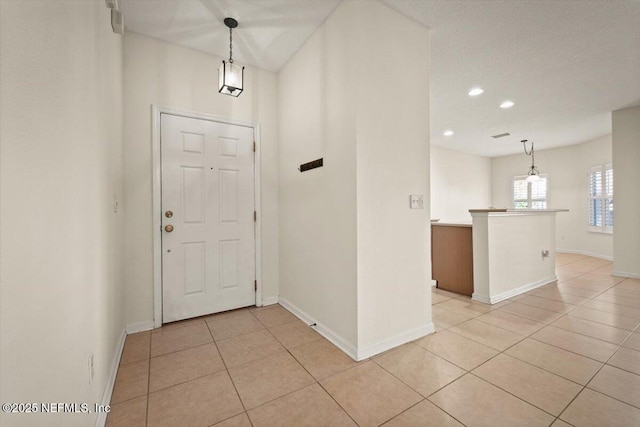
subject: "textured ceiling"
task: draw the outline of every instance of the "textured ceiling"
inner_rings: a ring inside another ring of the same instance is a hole
[[[522,152],[521,138],[534,141],[538,149],[579,143],[611,132],[610,111],[640,104],[640,1],[599,1],[387,1],[387,5],[431,28],[431,142],[435,145],[487,156],[494,156]],[[466,93],[474,86],[481,86],[486,92],[472,99]],[[498,107],[506,99],[514,101],[516,106],[505,110]],[[509,131],[512,136],[498,139],[489,136]],[[454,135],[450,137],[442,136],[444,129],[453,129]]]
[[[239,63],[250,65],[271,71],[277,71],[282,67],[308,38],[340,4],[341,0],[119,0],[120,8],[123,13],[127,30],[149,36],[197,50],[228,58],[229,54],[229,29],[223,24],[224,17],[234,17],[239,23],[238,28],[233,31],[233,57]]]
[[[491,157],[521,152],[520,139],[530,139],[540,149],[579,143],[611,132],[610,111],[640,104],[640,2],[634,0],[572,1],[568,0],[480,1],[382,0],[385,4],[431,29],[431,141],[434,145]],[[120,0],[127,30],[136,32],[223,57],[228,55],[228,30],[222,24],[223,17],[234,16],[241,24],[234,34],[234,58],[241,63],[277,72],[342,0]],[[473,99],[467,95],[468,89],[481,86],[485,93]],[[513,108],[504,110],[498,107],[506,99],[516,102]],[[495,140],[489,136],[509,131],[511,136]],[[451,138],[441,135],[446,128],[455,131]]]

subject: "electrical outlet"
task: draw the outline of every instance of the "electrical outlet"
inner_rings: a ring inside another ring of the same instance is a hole
[[[94,355],[92,352],[89,356],[88,361],[88,362],[89,384],[91,385],[93,381],[95,372],[94,367]]]

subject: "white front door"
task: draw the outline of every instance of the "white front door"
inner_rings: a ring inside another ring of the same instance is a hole
[[[157,213],[162,215],[162,289],[163,323],[214,313],[255,304],[254,165],[253,128],[167,114],[162,113],[161,118],[162,212]]]

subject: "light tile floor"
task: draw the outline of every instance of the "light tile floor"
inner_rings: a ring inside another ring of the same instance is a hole
[[[610,262],[579,255],[557,254],[558,281],[489,307],[463,296],[436,289],[432,292],[433,314],[436,333],[364,361],[356,363],[281,306],[243,309],[168,325],[153,331],[127,336],[112,398],[107,426],[163,427],[256,426],[502,426],[640,426],[640,280],[610,276]]]

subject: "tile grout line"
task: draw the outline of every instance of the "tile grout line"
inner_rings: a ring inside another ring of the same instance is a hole
[[[338,406],[354,423],[357,427],[359,425],[353,417],[348,412],[334,397],[311,373],[307,369],[295,356],[289,349],[285,347],[285,349],[291,356],[307,373],[315,382]],[[359,362],[356,362],[356,365],[339,372],[327,378],[323,379],[324,381],[337,375],[357,367]],[[302,344],[293,348],[299,347],[303,345],[310,344],[308,343]],[[306,325],[310,328],[311,328],[311,325]],[[365,360],[371,360],[370,358]],[[320,338],[324,339],[323,337]]]
[[[560,413],[558,416],[555,416],[555,420],[560,419],[560,417],[577,397],[586,389],[591,382],[598,374],[604,367],[605,365],[610,366],[614,365],[608,365],[608,363],[623,346],[624,342],[626,342],[634,331],[640,329],[640,324],[638,324],[633,331],[632,330],[621,344],[608,343],[618,347],[608,358],[604,363],[601,361],[596,360],[599,363],[603,363],[598,370],[589,380],[585,385],[577,383],[576,384],[580,385],[582,388],[567,405]],[[591,358],[574,352],[569,350],[563,349],[552,344],[545,343],[532,337],[537,331],[524,338],[530,338],[537,341],[572,353],[577,354],[580,356],[588,358],[592,360],[595,360]],[[522,339],[516,343],[484,362],[480,365],[473,369],[474,370],[481,366],[485,364],[496,357],[500,354],[504,354],[508,356],[513,357],[505,353],[508,349],[523,341]],[[618,284],[624,282],[622,281],[615,284],[591,298],[585,303],[589,302],[589,301],[593,300],[605,292],[609,290],[614,288]],[[531,364],[525,361],[521,361],[542,370],[543,370],[559,377],[570,381],[574,383],[576,382],[569,379],[554,373],[547,371],[544,369]],[[602,394],[608,397],[630,406],[635,407],[634,405],[629,405],[628,403],[620,401],[620,400],[608,395],[589,388],[589,389]],[[542,329],[546,328],[546,327],[550,326],[558,320],[563,317],[568,316],[568,313],[565,313],[559,318],[555,320],[550,324],[546,324]],[[609,343],[603,340],[600,340],[598,338],[592,337],[586,336],[590,338],[596,339],[602,342]],[[472,372],[470,371],[469,373],[481,379],[482,379]],[[501,389],[500,387],[486,380],[484,380],[497,387]],[[535,407],[532,403],[525,401],[527,403]],[[582,335],[572,331],[567,332],[572,332],[577,334]],[[512,394],[505,390],[504,391],[510,394]],[[455,333],[455,331],[451,331],[449,332]],[[596,322],[592,323],[597,323],[601,324],[602,323]],[[472,339],[473,341],[478,342],[478,341]],[[604,325],[607,326],[614,327],[609,325]],[[515,358],[519,361],[521,359]],[[587,319],[581,319],[584,320],[589,320]],[[626,372],[628,371],[621,369]],[[542,410],[547,413],[549,412]],[[619,327],[615,329],[620,329]],[[470,339],[472,338],[464,337]],[[527,303],[522,303],[525,304]],[[546,310],[549,311],[551,310]],[[531,320],[533,319],[528,319]],[[461,322],[464,323],[466,322]],[[523,400],[525,399],[520,399]]]
[[[534,334],[539,331],[535,331],[521,340],[515,343],[504,350],[488,359],[468,372],[470,373],[474,370],[485,364],[499,355],[504,354],[505,356],[513,358],[519,361],[538,369],[581,386],[583,385],[569,378],[563,376],[559,374],[548,370],[543,367],[538,366],[531,363],[516,356],[507,353],[508,350],[512,348],[521,343],[527,339],[533,339],[546,345],[578,355],[587,358],[587,357],[570,351],[535,339],[530,336]],[[599,363],[603,363],[604,362],[596,361]],[[491,348],[494,350],[499,351],[499,350]],[[451,331],[452,333],[456,332]]]
[[[608,341],[595,337],[578,332],[558,326],[554,324],[550,324],[546,326],[552,326],[559,329],[579,335],[598,340],[609,344],[616,345],[622,345],[615,342]],[[610,327],[618,330],[622,332],[626,332],[627,336],[623,341],[624,342],[628,337],[628,335],[632,334],[634,332],[619,328],[608,325],[601,324],[587,319],[575,318],[586,322],[595,323],[599,325]],[[558,319],[559,320],[566,316],[571,318],[571,316],[567,316],[565,315]]]
[[[173,352],[157,356],[151,358],[150,361],[149,366],[151,365],[151,359],[157,358],[185,351],[191,350],[197,348],[202,347],[213,344],[218,355],[223,365],[223,368],[219,370],[201,375],[182,381],[175,383],[157,390],[151,391],[150,388],[150,384],[148,390],[148,395],[153,394],[193,381],[209,376],[216,374],[223,371],[227,371],[227,369],[221,354],[214,341],[203,344],[197,345]],[[151,377],[149,372],[149,383],[150,383],[150,377]]]
[[[547,342],[543,341],[532,336],[529,337],[529,338],[543,344],[545,344],[558,349],[563,350],[570,353],[575,354],[584,358],[601,363],[606,363],[601,360],[595,359],[593,357],[587,356],[583,354],[578,353],[575,351],[560,347],[554,344],[551,344]],[[606,343],[608,342],[601,341],[605,343],[616,346],[619,344]],[[564,331],[567,332],[571,332],[569,331]],[[591,337],[586,336],[589,338]],[[561,328],[556,328],[559,329]],[[592,338],[595,339],[597,338]]]
[[[289,353],[289,354],[300,367],[305,370],[312,379],[314,383],[319,385],[322,387],[319,383],[311,373],[307,371],[307,370],[287,348],[273,335],[265,325],[265,330],[283,347],[284,351],[285,352]],[[274,401],[283,397],[287,396],[291,394],[299,391],[312,385],[314,384],[310,384],[305,386],[304,386],[295,390],[293,390],[283,395],[276,397],[273,399],[266,401],[255,407],[249,409],[253,410],[257,408],[261,407]],[[245,412],[247,415],[252,426],[253,426],[253,423],[250,416],[249,417],[249,412],[250,411],[245,408]],[[261,360],[275,355],[276,354],[271,354],[273,355],[263,357],[255,360],[257,360]],[[235,384],[229,372],[229,375],[233,384],[235,389]],[[248,363],[254,362],[254,360],[237,366],[241,366]],[[283,323],[282,325],[290,323],[294,323],[292,322],[286,322],[288,323]],[[244,409],[244,404],[240,398],[242,404]],[[332,399],[334,398],[327,392]],[[339,405],[341,409],[345,410],[344,409]],[[307,343],[303,344],[300,345],[302,345],[309,344]],[[276,325],[276,327],[278,326],[282,326],[280,325]],[[236,387],[236,393],[238,393]],[[350,417],[348,413],[346,414]],[[224,364],[224,359],[223,362]]]
[[[525,400],[502,388],[495,384],[476,375],[473,371],[484,365],[495,358],[501,354],[503,354],[509,357],[513,357],[506,353],[506,351],[521,342],[528,338],[535,339],[535,338],[530,337],[539,331],[532,332],[529,336],[524,336],[522,340],[520,340],[508,347],[501,351],[497,354],[488,359],[484,362],[477,366],[467,373],[472,375],[481,380],[486,382],[511,395],[515,397],[529,405],[534,407],[553,417],[555,419],[552,421],[552,425],[562,414],[566,409],[582,392],[587,386],[591,381],[598,373],[617,352],[623,346],[618,344],[618,348],[607,360],[591,378],[585,385],[579,384],[575,382],[557,374],[553,373],[524,361],[521,361],[529,365],[542,370],[558,377],[564,379],[568,380],[582,387],[582,388],[565,407],[557,416],[552,414],[541,408],[540,408],[532,403]],[[458,334],[454,331],[448,331],[450,332],[471,340],[478,343],[486,346],[486,344],[481,343],[478,341],[460,334]],[[552,325],[551,323],[547,324],[540,329],[540,330],[545,328]],[[557,319],[552,322],[553,323],[559,319],[567,315],[565,312],[561,317]],[[475,319],[473,318],[466,321],[460,323],[460,324],[465,323],[469,321]],[[496,325],[492,325],[502,329],[507,330]],[[461,378],[465,376],[464,374],[463,376],[459,377],[456,381]],[[428,397],[430,397],[438,391],[436,391]],[[455,381],[451,382],[447,386],[454,383]],[[553,346],[553,345],[546,343],[545,344]],[[568,351],[570,350],[563,349],[562,350]],[[519,361],[521,359],[515,358]],[[602,363],[601,360],[597,362]],[[532,320],[531,318],[527,320]],[[635,328],[640,327],[640,325]],[[580,356],[587,357],[582,355]],[[612,397],[607,395],[605,396]],[[452,326],[452,328],[456,326]],[[540,342],[542,341],[536,340]]]
[[[579,335],[597,340],[608,344],[620,346],[628,339],[630,335],[634,331],[630,331],[610,325],[592,320],[570,315],[571,312],[567,312],[552,322],[548,324],[544,327],[539,330],[541,330],[549,326]],[[613,343],[588,335],[583,334],[570,330],[554,326],[554,322],[555,323],[564,317],[574,317],[581,320],[589,322],[594,323],[623,331],[629,332],[629,335],[625,339],[622,344]],[[586,357],[590,359],[595,360],[600,363],[603,363],[600,361],[592,358],[557,346],[545,342],[535,338],[531,336],[531,339],[535,340],[572,353],[578,354],[579,356]],[[591,298],[588,298],[584,304],[594,300],[599,296],[606,291],[604,291]],[[615,285],[607,289],[607,291],[614,288],[617,285]],[[640,320],[636,326],[636,330],[640,325]],[[604,312],[605,313],[616,315],[612,313]],[[591,310],[599,311],[601,310],[592,309]],[[619,349],[618,349],[612,354],[615,354]],[[589,309],[589,307],[583,307]],[[625,315],[620,317],[626,317]]]
[[[538,342],[561,350],[592,360],[599,363],[604,363],[601,361],[593,358],[576,352],[571,350],[566,349],[540,340],[533,337],[534,334],[545,328],[554,325],[545,323],[545,326],[536,331],[535,331],[530,334],[526,336],[521,340],[510,346],[504,350],[505,352],[512,347],[528,338],[534,340]],[[497,349],[487,345],[475,339],[467,337],[463,335],[451,330],[453,328],[457,326],[467,322],[474,319],[470,319],[445,329],[443,329],[439,332],[445,331],[444,330],[475,342],[475,343],[480,344],[495,351],[501,351]],[[579,335],[598,340],[602,342],[608,344],[621,346],[614,343],[610,343],[596,338],[584,335],[571,331],[556,327],[557,329],[561,329],[567,332],[570,332]],[[538,368],[555,375],[573,382],[575,381],[552,372],[540,367]],[[488,324],[489,325],[523,336],[523,335],[506,329],[496,325]],[[507,356],[513,357],[523,362],[530,364],[530,363],[515,356],[510,356],[512,355],[507,354]],[[528,320],[533,320],[519,316],[517,316]],[[431,352],[436,355],[438,354]],[[491,359],[495,357],[494,355]],[[535,364],[531,366],[536,366]],[[576,384],[583,385],[578,383]],[[424,349],[428,351],[430,350]],[[455,365],[461,367],[459,365]]]
[[[151,352],[153,337],[154,336],[150,333],[149,345],[148,362],[148,372],[146,402],[145,425],[145,427],[148,427],[149,419],[149,408],[150,392],[149,394],[150,388],[151,366]]]
[[[253,423],[250,417],[242,399],[237,389],[237,387],[232,377],[221,353],[216,342],[212,332],[205,320],[205,323],[213,340],[213,343],[223,364],[226,373],[234,389],[243,409],[242,413],[246,414],[247,419],[248,419],[251,426],[253,427]],[[226,420],[222,420],[214,424],[215,425]],[[230,419],[240,414],[237,414],[227,419]]]
[[[471,320],[477,320],[487,325],[495,327],[501,329],[505,331],[519,335],[523,335],[523,334],[501,326],[490,323],[489,323],[478,318],[470,319]],[[543,324],[545,326],[543,326],[537,330],[526,336],[528,336],[537,332],[545,327],[550,325],[543,322],[535,321],[533,322],[535,322]],[[452,328],[460,325],[469,321],[466,321],[459,324],[452,326]],[[519,317],[526,320],[533,321],[532,319],[526,319],[528,318]],[[505,312],[503,313],[510,314],[512,313]],[[518,317],[520,316],[515,316]]]
[[[239,364],[227,367],[227,369],[227,370],[236,368],[255,362],[266,359],[273,356],[277,355],[279,353],[283,353],[287,350],[276,338],[272,336],[274,340],[276,340],[277,344],[282,348],[271,354],[265,355],[266,356],[261,356],[255,359],[250,360]],[[224,357],[223,359],[222,354],[220,351],[221,358],[222,358],[225,365],[226,367],[226,362],[224,362]]]
[[[626,330],[621,328],[610,325],[604,324],[604,323],[588,319],[584,319],[576,316],[570,316],[571,311],[562,314],[562,316],[549,323],[545,325],[549,326],[553,326],[553,324],[563,317],[567,316],[570,317],[575,317],[582,320],[591,322],[606,326],[612,327],[617,329]],[[599,296],[616,286],[615,285],[598,294],[591,298],[584,298],[588,300],[577,307],[581,307],[592,310],[607,313],[615,316],[626,317],[628,316],[621,316],[616,314],[595,309],[588,307],[584,307],[584,304],[594,300]],[[530,320],[539,321],[539,320],[530,319],[523,316],[506,311],[503,311],[510,314]],[[628,319],[638,320],[636,328],[640,325],[640,320],[631,318]],[[578,334],[580,333],[573,331],[569,331]],[[550,310],[546,310],[546,311],[554,312]],[[597,339],[599,338],[592,337],[591,338]],[[600,341],[606,342],[608,341],[601,340]],[[589,337],[588,335],[580,334]],[[503,310],[500,308],[496,310]],[[547,323],[545,322],[539,322],[542,323]],[[517,300],[513,302],[518,302]],[[526,303],[521,303],[526,305]],[[532,306],[538,308],[538,307]]]
[[[460,423],[465,426],[468,424],[464,424],[462,421],[455,417],[450,413],[445,410],[446,409],[442,407],[435,402],[429,399],[429,398],[435,394],[435,392],[428,397],[426,398],[425,399],[438,408],[454,419]],[[465,371],[467,372],[463,375],[457,378],[453,381],[447,385],[447,386],[451,385],[465,377],[465,376],[471,372],[467,371]]]
[[[194,378],[156,391],[154,393],[174,387],[180,385],[220,372],[225,371],[234,389],[243,409],[243,412],[234,415],[226,419],[229,419],[234,417],[243,413],[247,413],[244,403],[241,398],[239,394],[220,351],[216,343],[208,324],[205,319],[204,323],[212,340],[212,342],[194,346],[190,347],[167,354],[177,353],[177,352],[199,347],[206,345],[213,344],[223,364],[224,369],[213,373],[211,373]],[[213,424],[214,425],[225,420],[221,420]],[[249,420],[251,425],[253,426],[250,419]],[[159,355],[154,357],[160,357]],[[150,395],[151,393],[147,394]],[[149,377],[150,380],[150,374]]]
[[[489,348],[500,353],[501,353],[530,337],[531,336],[526,336],[509,331],[510,332],[515,334],[522,338],[520,339],[503,350],[496,348],[481,342],[476,339],[466,336],[456,332],[449,329],[449,332],[470,340]],[[489,325],[507,331],[509,330],[493,325]]]
[[[210,341],[212,342],[207,342],[202,344],[198,344],[191,346],[186,347],[181,349],[165,353],[150,357],[149,360],[155,359],[171,355],[196,348],[205,346],[216,342],[214,341]]]
[[[542,370],[558,377],[569,381],[578,385],[582,387],[580,391],[576,394],[560,413],[560,414],[556,416],[537,406],[532,403],[525,400],[513,394],[508,391],[503,389],[497,385],[480,377],[473,372],[474,370],[487,363],[501,354],[504,354],[509,357],[513,357],[506,353],[507,350],[528,338],[530,338],[540,342],[543,342],[531,337],[534,334],[539,331],[535,331],[528,336],[526,336],[521,340],[515,343],[504,350],[500,351],[500,352],[474,368],[470,371],[468,373],[473,375],[478,378],[491,384],[509,394],[510,394],[526,403],[541,410],[546,413],[554,417],[554,421],[552,423],[559,419],[562,414],[571,403],[577,398],[593,379],[615,354],[622,348],[622,344],[611,344],[619,347],[609,357],[606,362],[596,361],[603,364],[598,370],[585,385],[579,384],[574,381],[552,372],[548,371],[545,369],[536,366],[525,361],[523,361],[516,357],[516,359],[531,366]],[[456,334],[471,340],[478,343],[486,346],[486,344],[481,343],[478,341],[468,337],[462,336],[464,335]],[[559,319],[567,315],[565,312],[560,318],[556,319],[553,323]],[[552,325],[550,324],[546,324],[545,322],[545,326],[541,330],[547,327]],[[618,400],[603,393],[601,393],[608,397]],[[543,343],[555,347],[553,344]],[[473,319],[468,320],[459,324],[465,323]],[[448,331],[455,334],[457,333],[454,331]],[[571,351],[564,349],[556,347],[569,352]],[[498,327],[500,326],[492,325],[501,329],[505,329]],[[635,329],[640,328],[639,324]],[[628,339],[630,335],[629,335],[623,343]],[[600,295],[601,294],[597,294],[594,298]],[[436,390],[432,395],[438,392]],[[583,355],[579,356],[587,357]],[[454,382],[447,384],[449,385]],[[600,340],[604,342],[606,341]],[[551,310],[546,310],[549,311]],[[527,319],[530,320],[532,319]],[[568,331],[571,332],[573,331]],[[589,337],[592,338],[594,337]],[[596,339],[598,338],[593,338]],[[498,349],[493,349],[496,350]],[[574,353],[577,354],[579,353]],[[591,359],[594,360],[596,359]],[[613,365],[608,365],[611,366]],[[461,378],[465,375],[462,376]],[[624,403],[626,402],[621,402]],[[629,405],[632,406],[634,405]]]
[[[622,345],[619,345],[618,348],[607,360],[590,379],[586,383],[580,391],[563,410],[558,416],[559,419],[569,407],[584,391],[593,380],[608,363],[613,356],[622,348]],[[634,407],[634,405],[629,405],[628,403],[620,401],[620,400],[614,397],[596,390],[589,388],[591,390],[601,394],[615,400],[627,405]],[[607,365],[610,366],[612,365]]]
[[[223,341],[242,336],[248,335],[252,333],[258,332],[262,330],[268,329],[261,324],[263,328],[253,330],[248,332],[244,332],[239,334],[230,336],[223,338],[217,339],[213,338],[213,342],[218,342]]]
[[[493,386],[514,397],[528,405],[533,407],[539,410],[552,417],[552,418],[556,418],[557,416],[538,406],[533,403],[528,401],[521,397],[520,397],[513,393],[490,381],[479,376],[472,371],[468,373],[468,374],[473,376],[480,380],[485,382]],[[473,368],[476,369],[478,368]]]
[[[490,381],[479,376],[472,371],[474,371],[497,357],[502,354],[508,357],[511,357],[533,367],[563,379],[567,380],[580,386],[584,387],[584,386],[560,375],[554,373],[513,356],[506,353],[506,351],[520,343],[531,336],[527,336],[521,340],[508,347],[504,350],[493,356],[471,370],[467,372],[483,381],[484,381],[515,397],[531,406],[532,406],[548,414],[557,419],[559,416],[556,416],[543,409],[504,389],[498,385]],[[574,398],[579,394],[579,391]],[[552,423],[556,421],[554,420]]]
[[[225,371],[230,381],[233,386],[239,401],[240,401],[243,412],[247,413],[247,410],[234,382],[226,363],[219,349],[211,331],[207,323],[207,329],[213,341],[213,343],[217,351],[225,369]],[[249,418],[248,413],[246,418]],[[253,425],[251,422],[250,420],[251,425]],[[239,414],[233,415],[235,416]]]
[[[274,401],[292,394],[311,386],[317,384],[325,391],[338,406],[355,422],[348,413],[333,397],[320,383],[288,349],[284,348],[285,351],[290,354],[290,355],[300,367],[302,367],[312,379],[314,383],[302,387],[288,392],[280,396],[274,398],[270,400],[266,401],[255,407],[250,409],[253,410],[268,404]],[[344,370],[339,373],[345,372],[350,369],[355,368],[354,367]],[[248,412],[250,410],[245,411],[250,419]]]
[[[471,373],[471,371],[457,365],[452,362],[413,343],[418,340],[415,340],[410,343],[422,350],[464,371],[464,373],[450,382],[444,385],[428,395],[426,397],[416,390],[411,386],[381,365],[373,358],[369,359],[374,363],[397,379],[405,385],[420,395],[423,399],[385,422],[392,420],[413,407],[426,400],[430,403],[435,405],[451,417],[463,425],[467,426],[444,409],[439,407],[436,403],[429,400],[429,398],[450,385],[451,385],[465,376]],[[502,353],[499,353],[490,358],[492,359]],[[387,351],[390,352],[394,351],[394,349]],[[472,369],[478,368],[476,367]]]
[[[397,376],[392,372],[388,370],[383,366],[376,361],[374,358],[369,359],[379,367],[416,393],[424,399],[427,399],[428,396],[425,396],[417,390],[412,386]],[[458,377],[446,384],[440,387],[435,391],[428,395],[430,396],[436,393],[447,386],[468,373],[469,372],[461,368],[465,372]],[[436,357],[452,365],[457,367],[458,366],[437,355],[433,354]],[[429,352],[416,345],[420,349],[428,353]],[[411,343],[407,343],[403,345],[410,344]],[[382,354],[378,355],[381,356]]]
[[[624,332],[629,332],[621,344],[615,343],[611,343],[592,336],[586,335],[567,329],[557,327],[553,324],[564,317],[571,317],[570,312],[564,313],[558,313],[554,311],[528,304],[523,302],[522,304],[554,313],[560,314],[560,317],[549,323],[544,322],[544,326],[538,330],[526,335],[521,334],[497,325],[492,324],[479,319],[479,318],[485,314],[489,314],[492,312],[478,312],[478,314],[463,321],[443,329],[444,330],[448,330],[457,326],[471,321],[472,320],[478,320],[483,323],[500,329],[514,333],[523,337],[522,339],[511,345],[503,350],[498,350],[499,352],[481,364],[477,366],[470,371],[460,367],[465,373],[455,380],[441,387],[429,395],[429,397],[437,393],[444,388],[452,384],[461,378],[469,374],[486,382],[523,401],[532,406],[537,407],[531,403],[518,397],[494,384],[480,377],[472,371],[489,362],[500,354],[504,354],[510,357],[515,357],[505,354],[512,347],[520,343],[525,339],[530,338],[535,341],[540,342],[546,345],[571,353],[576,354],[587,359],[596,360],[597,362],[602,364],[595,374],[590,378],[586,385],[577,384],[583,387],[556,418],[554,421],[560,419],[560,417],[579,395],[587,388],[610,398],[628,406],[634,406],[599,391],[589,388],[589,385],[601,371],[605,365],[610,366],[609,363],[614,356],[623,348],[629,349],[623,346],[631,337],[634,332],[640,329],[640,322],[636,322],[635,328],[631,331],[626,330]],[[617,347],[615,351],[610,355],[604,363],[600,361],[584,355],[550,344],[531,337],[539,331],[548,327],[548,326],[552,326],[556,328],[561,329],[574,334],[594,339],[611,345]],[[146,392],[147,403],[145,425],[148,425],[149,421],[149,400],[151,392],[150,391],[150,371],[152,359],[171,354],[199,347],[210,344],[210,343],[199,344],[164,354],[151,357],[151,350],[153,337],[153,333],[150,333],[148,365],[147,394]],[[572,305],[576,306],[574,309],[593,301],[601,301],[596,299],[615,288],[627,279],[624,279],[619,282],[609,287],[602,291],[592,291],[597,293],[593,297],[587,298],[581,296],[579,297],[587,300],[581,304],[575,304],[567,303],[549,298],[539,297],[547,300],[561,303],[567,305]],[[353,420],[349,414],[333,397],[322,385],[319,381],[315,379],[299,360],[291,353],[290,349],[283,346],[285,351],[286,351],[293,357],[297,364],[303,368],[311,377],[316,385],[317,383],[347,415]],[[237,395],[240,397],[236,387],[230,375],[229,369],[226,365],[226,363],[222,357],[218,347],[218,344],[214,338],[209,324],[205,319],[205,324],[214,344],[214,346],[218,352],[223,363],[224,369],[231,380]],[[271,337],[272,336],[278,343],[283,344],[280,340],[272,334],[271,330],[255,315],[254,310],[249,310],[253,317],[257,319],[265,328]],[[373,361],[375,365],[387,372],[403,384],[415,391],[414,389],[392,373],[388,371],[381,365],[373,359],[366,359]],[[610,315],[624,317],[635,320],[639,320],[634,318],[589,307],[583,307],[587,309],[609,314]],[[577,318],[583,321],[601,325],[620,330],[624,330],[607,324],[587,319]],[[547,371],[543,368],[538,367],[525,361],[521,361],[536,368],[572,382],[576,382],[552,372]],[[422,347],[418,346],[422,350],[435,356],[457,367],[457,365]],[[454,331],[449,331],[462,337],[478,343],[489,348],[491,347],[475,339],[464,336]],[[297,389],[284,395],[264,403],[256,407],[257,408],[280,398],[296,392],[308,386]],[[571,280],[586,275],[591,274],[595,271],[603,267],[599,267],[598,269],[587,271],[566,281]],[[423,399],[391,418],[392,419],[396,417],[425,400],[428,400],[428,397]],[[520,315],[504,311],[502,311],[508,314],[525,319],[542,323],[537,320],[530,319]],[[241,398],[239,398],[244,412],[252,425],[253,424],[244,405]],[[443,307],[441,308],[454,311],[457,313],[467,315],[467,313],[458,311],[454,308]],[[446,301],[442,301],[438,304],[452,300],[462,300],[462,297],[456,298],[447,297]],[[333,375],[332,377],[346,371],[356,367],[359,365],[355,365]],[[614,302],[602,301],[603,303],[612,304],[616,306],[626,306],[622,304],[617,304]],[[616,369],[636,375],[638,375],[625,369],[614,367]],[[141,395],[118,403],[123,403],[134,399],[138,399]],[[208,374],[195,378],[198,379],[212,374]],[[294,321],[282,323],[282,325],[295,322]],[[182,384],[185,382],[181,383],[172,385],[171,387]],[[130,362],[123,365],[128,365],[135,362]],[[236,414],[229,418],[232,418],[240,414]],[[577,285],[575,289],[580,289]],[[186,325],[185,327],[193,326],[191,325]],[[195,380],[191,379],[184,382]],[[535,294],[531,294],[531,296],[536,296]],[[437,304],[431,304],[435,307]],[[280,324],[273,327],[281,326]],[[302,346],[309,343],[301,344]],[[157,390],[158,392],[165,389]],[[541,410],[546,413],[543,409],[539,408]],[[547,289],[554,289],[552,288],[544,288]],[[570,262],[565,265],[571,264]],[[494,311],[501,309],[491,310]],[[433,404],[430,400],[429,402]],[[563,282],[555,282],[559,283]]]
[[[315,381],[319,386],[338,406],[354,423],[356,426],[360,426],[359,425],[353,417],[349,413],[334,397],[319,381]],[[354,368],[356,367],[351,367],[353,368],[346,369],[349,370]],[[341,372],[347,372],[345,371],[347,370],[343,371]]]

